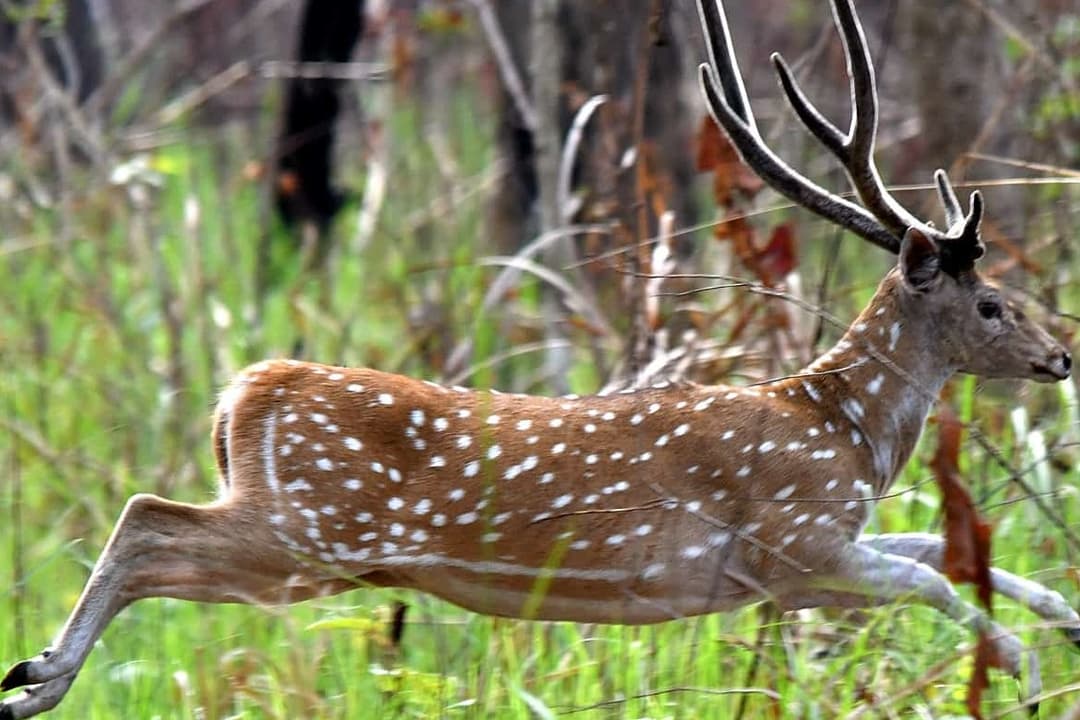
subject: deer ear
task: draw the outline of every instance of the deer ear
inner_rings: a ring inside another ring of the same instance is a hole
[[[904,280],[916,291],[923,292],[930,290],[941,273],[941,258],[939,250],[935,242],[925,234],[915,228],[908,228],[901,243],[900,256],[900,264]]]

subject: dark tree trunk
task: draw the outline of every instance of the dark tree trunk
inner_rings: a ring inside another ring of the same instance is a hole
[[[341,80],[324,78],[293,78],[288,80],[283,129],[278,145],[275,202],[280,217],[289,228],[311,221],[322,235],[343,203],[343,193],[332,184],[332,155],[336,122],[341,106],[340,94]],[[337,63],[349,61],[363,28],[364,1],[340,2],[336,0],[306,0],[300,27],[300,39],[297,57],[300,62],[318,62]]]

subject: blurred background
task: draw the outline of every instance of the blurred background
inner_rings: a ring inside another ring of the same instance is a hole
[[[847,323],[894,259],[777,197],[744,168],[708,118],[695,79],[705,49],[690,0],[302,0],[0,0],[0,579],[0,664],[37,652],[62,623],[127,496],[144,490],[187,501],[209,501],[217,490],[208,448],[209,418],[218,391],[236,370],[262,357],[281,356],[374,367],[452,383],[536,393],[595,392],[606,385],[670,377],[741,384],[792,372],[827,347],[842,331],[814,307]],[[292,609],[210,608],[168,601],[141,602],[114,623],[55,717],[542,717],[573,710],[586,717],[834,717],[849,713],[936,717],[960,711],[970,668],[966,632],[925,610],[780,618],[758,609],[644,629],[496,622],[409,594],[369,590]],[[877,158],[886,181],[914,214],[943,222],[930,185],[934,168],[947,168],[958,190],[982,189],[987,199],[985,272],[1004,283],[1065,341],[1073,340],[1080,311],[1080,4],[1075,0],[868,0],[856,3],[871,47],[881,103]],[[1075,384],[1045,387],[958,378],[945,399],[990,442],[965,448],[960,464],[980,506],[996,524],[995,562],[1051,585],[1079,604]],[[768,54],[781,51],[818,107],[843,128],[850,112],[844,56],[825,0],[729,2],[733,39],[763,135],[784,159],[825,186],[846,193],[844,174],[794,120],[777,86]],[[940,530],[940,503],[924,462],[933,449],[933,424],[926,442],[870,530]],[[1028,615],[1006,606],[1002,618],[1042,651],[1050,705],[1062,712],[1076,703],[1076,657]],[[401,643],[387,630],[396,602],[414,606]],[[997,678],[989,702],[1002,713],[1016,701],[1012,684]]]

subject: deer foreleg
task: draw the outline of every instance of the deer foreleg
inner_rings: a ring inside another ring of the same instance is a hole
[[[947,578],[929,564],[909,556],[882,551],[868,542],[854,542],[841,553],[843,558],[836,569],[830,573],[813,576],[807,593],[786,593],[781,602],[786,607],[807,607],[841,605],[851,607],[857,603],[851,602],[860,596],[868,606],[903,599],[916,601],[934,608],[988,638],[994,644],[1003,668],[1017,679],[1021,678],[1025,655],[1028,662],[1025,697],[1031,697],[1041,692],[1041,678],[1037,656],[1026,648],[1013,634],[996,623],[983,611],[961,598]],[[906,544],[894,542],[894,547],[914,550],[917,543]]]
[[[1040,617],[1051,622],[1062,630],[1071,642],[1080,646],[1080,615],[1065,600],[1061,594],[1038,583],[997,568],[991,568],[991,583],[994,591],[1026,607]],[[859,542],[866,544],[881,552],[908,557],[928,565],[940,572],[943,568],[944,550],[944,540],[941,536],[925,533],[900,533],[896,534],[866,535],[860,537]]]

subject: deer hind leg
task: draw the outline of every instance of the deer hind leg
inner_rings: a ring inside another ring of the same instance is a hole
[[[908,556],[885,552],[863,542],[851,542],[839,554],[839,564],[829,572],[815,574],[800,588],[787,591],[776,600],[785,609],[836,606],[849,607],[878,605],[904,599],[925,604],[985,635],[994,645],[1005,670],[1018,680],[1025,674],[1027,681],[1024,698],[1033,697],[1041,691],[1041,678],[1037,656],[1025,648],[1015,635],[993,621],[986,613],[961,598],[947,578],[929,564]],[[1022,672],[1025,658],[1027,662],[1027,673]]]
[[[288,553],[241,505],[226,501],[202,507],[173,502],[151,495],[136,495],[129,500],[71,615],[51,647],[35,657],[14,665],[0,683],[0,691],[30,685],[29,690],[0,703],[0,720],[28,717],[55,706],[71,684],[94,644],[114,616],[133,601],[149,597],[170,597],[208,602],[283,603],[344,590],[356,585],[347,579],[325,575],[301,563]]]
[[[1080,615],[1065,600],[1061,594],[1038,583],[997,568],[991,568],[991,580],[994,591],[1026,607],[1040,617],[1052,623],[1063,631],[1071,642],[1080,647]],[[858,540],[881,552],[908,557],[928,565],[940,572],[943,568],[944,550],[944,540],[941,536],[925,533],[899,533],[895,534],[865,535]]]

